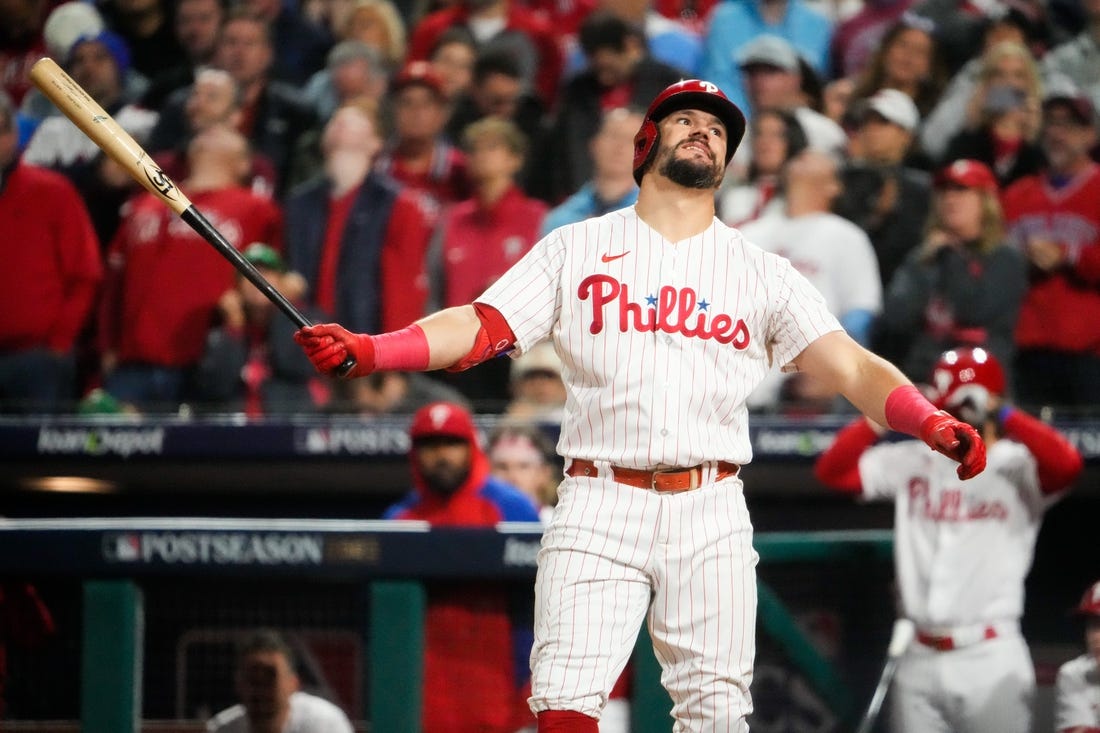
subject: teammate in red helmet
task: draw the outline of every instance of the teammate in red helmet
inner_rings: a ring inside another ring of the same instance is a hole
[[[1018,627],[1024,601],[1024,585],[1044,511],[1065,494],[1084,466],[1079,452],[1055,429],[1005,402],[1005,374],[995,357],[984,349],[967,347],[943,352],[929,377],[933,403],[980,431],[987,448],[988,470],[965,484],[958,480],[952,462],[915,441],[877,443],[885,429],[862,417],[840,430],[833,445],[820,456],[814,470],[822,484],[869,499],[895,502],[895,568],[903,614],[916,625],[916,640],[901,659],[892,685],[890,730],[901,733],[953,730],[999,733],[1027,733],[1030,729],[1035,680],[1030,654]]]
[[[353,334],[332,323],[304,329],[295,336],[318,368],[326,372],[351,355],[359,362],[355,377],[377,369],[462,369],[502,353],[520,354],[549,339],[561,359],[568,396],[557,449],[566,460],[566,475],[542,542],[536,586],[531,708],[538,716],[540,732],[594,733],[609,691],[630,656],[642,621],[648,622],[679,732],[744,731],[750,714],[756,607],[755,554],[739,469],[752,458],[745,399],[774,366],[806,372],[875,420],[917,437],[955,461],[962,479],[979,474],[985,465],[984,447],[976,429],[933,407],[897,369],[848,338],[818,292],[783,258],[764,252],[715,217],[715,193],[744,131],[744,115],[712,83],[688,79],[664,89],[650,106],[635,141],[635,173],[641,185],[636,205],[554,230],[471,304],[438,312],[399,332],[377,335]]]
[[[1065,663],[1059,668],[1055,685],[1054,730],[1058,733],[1100,733],[1100,580],[1087,588],[1073,614],[1084,618],[1086,653]]]

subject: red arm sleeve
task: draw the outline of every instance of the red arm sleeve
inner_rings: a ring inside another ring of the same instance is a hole
[[[847,493],[858,494],[862,489],[858,469],[859,459],[863,452],[877,441],[879,436],[864,418],[860,417],[847,425],[838,432],[832,445],[819,456],[815,464],[814,473],[817,480],[833,489]]]
[[[1083,468],[1083,458],[1073,445],[1055,429],[1038,419],[1018,409],[1011,409],[1001,423],[1005,434],[1023,444],[1036,458],[1041,489],[1045,495],[1056,493],[1068,487],[1078,476]]]

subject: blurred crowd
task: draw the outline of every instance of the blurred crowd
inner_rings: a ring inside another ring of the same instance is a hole
[[[819,288],[847,331],[922,383],[940,352],[958,346],[984,346],[1008,368],[1009,391],[1020,404],[1083,412],[1100,405],[1100,131],[1100,0],[232,0],[5,0],[0,6],[0,344],[0,413],[80,412],[409,413],[438,399],[528,418],[555,420],[565,402],[561,361],[550,346],[459,374],[384,373],[346,383],[318,376],[290,338],[295,327],[186,224],[109,160],[30,83],[33,62],[50,55],[145,148],[221,233],[312,321],[336,321],[358,333],[394,330],[437,308],[469,302],[554,228],[634,203],[631,150],[645,104],[669,83],[691,76],[714,82],[745,111],[751,126],[717,196],[717,215],[755,244],[785,256]],[[776,372],[751,398],[753,411],[783,414],[829,413],[846,408],[807,379]]]

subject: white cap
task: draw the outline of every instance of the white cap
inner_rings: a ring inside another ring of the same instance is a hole
[[[528,373],[535,371],[550,372],[560,376],[562,371],[562,363],[557,355],[551,342],[543,341],[534,345],[522,355],[514,359],[510,369],[510,378],[514,381],[521,379]]]
[[[920,114],[915,104],[909,95],[895,89],[884,88],[879,90],[867,100],[867,110],[876,112],[888,121],[897,125],[909,132],[913,132],[920,123]]]
[[[47,52],[54,58],[60,61],[68,58],[71,47],[78,38],[98,35],[105,27],[102,17],[94,5],[83,0],[74,0],[59,5],[52,10],[44,23],[42,33]]]
[[[742,68],[755,65],[772,66],[792,73],[800,69],[798,51],[786,40],[778,36],[766,34],[757,37],[743,46],[736,54],[738,66]]]

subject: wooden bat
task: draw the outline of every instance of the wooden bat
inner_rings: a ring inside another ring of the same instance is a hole
[[[288,299],[266,280],[263,276],[207,219],[132,137],[76,82],[52,58],[44,57],[35,63],[30,72],[30,78],[37,88],[111,159],[120,165],[149,192],[155,195],[210,244],[296,325],[301,328],[313,325]],[[344,376],[356,365],[351,355],[333,371],[338,376]]]
[[[888,649],[887,658],[871,700],[863,715],[856,733],[870,733],[877,720],[885,698],[898,666],[900,659],[912,641],[915,634],[915,626],[911,620],[899,617],[894,623]]]

